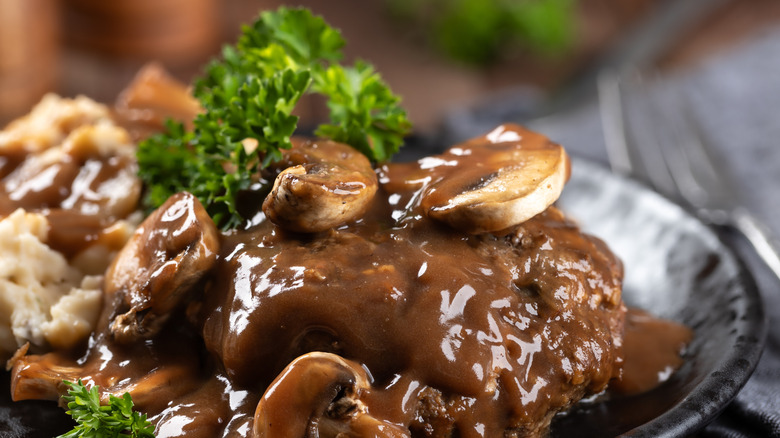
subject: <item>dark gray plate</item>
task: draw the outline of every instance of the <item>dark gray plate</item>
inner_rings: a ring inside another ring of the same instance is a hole
[[[603,238],[624,261],[626,272],[624,296],[629,305],[640,307],[656,315],[684,323],[695,331],[684,366],[665,384],[648,393],[633,397],[579,406],[554,421],[552,437],[607,437],[621,435],[640,437],[685,437],[713,419],[733,398],[752,372],[759,358],[766,328],[760,297],[752,280],[731,251],[719,240],[714,232],[669,201],[633,182],[614,175],[599,166],[583,160],[574,160],[572,177],[558,205],[579,221],[585,230]],[[54,403],[35,402],[11,403],[8,397],[8,375],[4,372],[0,377],[0,437],[51,437],[68,429],[69,420]]]
[[[575,159],[572,166],[573,174],[558,204],[568,214],[581,223],[583,229],[604,239],[625,264],[624,298],[628,305],[644,309],[657,316],[681,322],[694,330],[694,337],[688,348],[685,364],[668,382],[652,391],[638,396],[579,406],[554,421],[552,437],[606,437],[622,435],[636,437],[684,437],[705,426],[732,400],[751,374],[759,360],[766,331],[766,323],[760,296],[752,278],[729,248],[720,241],[714,231],[691,216],[681,208],[635,182],[620,177],[591,162]]]

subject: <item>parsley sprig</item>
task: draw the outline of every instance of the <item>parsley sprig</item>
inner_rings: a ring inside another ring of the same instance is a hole
[[[133,403],[129,393],[125,393],[122,398],[110,395],[108,405],[101,405],[98,385],[88,389],[79,378],[77,383],[67,381],[63,382],[69,386],[68,395],[64,395],[63,399],[67,402],[68,409],[67,413],[78,423],[74,429],[56,438],[117,438],[121,437],[138,438],[154,438],[154,427],[147,419],[146,415],[133,411]]]
[[[398,151],[403,141],[402,137],[396,133],[408,131],[408,121],[405,113],[399,106],[400,99],[392,93],[369,64],[360,61],[353,67],[346,68],[340,65],[333,65],[315,78],[313,89],[329,97],[327,104],[330,109],[331,123],[322,125],[315,131],[316,135],[351,145],[374,161],[385,161]]]
[[[205,110],[193,121],[193,132],[187,132],[181,123],[169,122],[167,131],[140,143],[138,151],[139,175],[147,186],[145,202],[150,209],[159,206],[172,194],[186,190],[198,197],[217,224],[225,228],[234,228],[244,220],[239,211],[238,196],[258,181],[258,170],[281,158],[281,150],[291,148],[290,138],[296,130],[299,118],[292,113],[300,98],[308,92],[320,93],[327,97],[331,121],[315,130],[317,135],[352,145],[375,162],[385,161],[398,150],[411,127],[405,112],[399,105],[400,100],[368,63],[358,62],[353,66],[338,65],[345,42],[340,33],[306,9],[281,8],[275,11],[264,12],[252,26],[245,26],[237,45],[224,47],[222,60],[210,62],[203,77],[195,82],[194,94]],[[246,148],[244,139],[255,139],[257,147]]]

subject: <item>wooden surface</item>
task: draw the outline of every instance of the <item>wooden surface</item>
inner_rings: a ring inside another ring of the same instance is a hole
[[[58,44],[59,32],[57,4],[55,0],[0,0],[0,124],[13,116],[27,112],[30,106],[38,101],[43,94],[56,88],[59,64],[59,48]]]
[[[234,41],[242,23],[250,23],[260,10],[276,8],[281,0],[123,0],[127,3],[89,0],[2,0],[0,8],[21,7],[37,11],[27,17],[33,22],[20,31],[19,20],[4,11],[0,14],[0,59],[19,59],[19,53],[26,57],[22,67],[0,65],[0,123],[25,112],[45,91],[55,91],[68,96],[84,94],[109,103],[141,66],[151,60],[160,60],[181,80],[188,81],[198,74],[203,63],[218,53],[220,43]],[[533,87],[542,91],[554,89],[570,79],[652,9],[658,1],[579,0],[578,37],[575,50],[565,57],[543,58],[527,53],[509,54],[497,64],[481,70],[452,63],[426,46],[419,38],[420,30],[392,20],[381,0],[344,0],[325,2],[318,0],[300,0],[293,3],[310,7],[343,32],[348,42],[346,52],[348,59],[362,58],[372,62],[399,95],[418,130],[433,129],[446,111],[482,100],[487,96],[518,87]],[[773,0],[732,0],[726,7],[687,32],[685,36],[658,64],[664,68],[684,68],[780,24],[780,2]],[[324,112],[316,101],[304,103],[301,111],[304,121],[321,118]],[[153,26],[154,19],[141,20],[144,14],[163,16],[162,26]],[[139,37],[144,29],[138,22],[147,24],[147,37]],[[48,37],[48,47],[39,41]]]

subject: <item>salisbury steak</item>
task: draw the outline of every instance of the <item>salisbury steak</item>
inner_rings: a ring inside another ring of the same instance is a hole
[[[622,265],[600,240],[583,234],[553,206],[519,225],[493,233],[465,234],[428,217],[424,209],[425,192],[445,170],[451,183],[464,176],[454,171],[458,157],[444,155],[415,163],[385,166],[379,173],[380,188],[368,213],[359,221],[319,234],[293,234],[265,221],[247,231],[225,236],[203,314],[205,346],[220,359],[230,381],[259,392],[299,378],[286,366],[297,357],[312,351],[330,352],[360,364],[371,374],[371,385],[359,389],[362,408],[385,425],[403,425],[414,436],[537,436],[546,430],[553,415],[588,394],[600,392],[620,371],[624,307],[621,300]],[[501,142],[484,137],[461,146],[456,153],[466,162],[494,155]],[[329,415],[327,405],[341,396],[329,393],[320,412],[305,412],[312,428]],[[548,140],[517,127],[504,127],[505,132],[517,133],[527,145]],[[318,404],[288,396],[290,409]],[[444,169],[430,163],[447,163]],[[343,422],[355,420],[347,414]]]
[[[250,196],[257,212],[245,229],[219,233],[190,194],[177,194],[144,221],[106,274],[102,315],[86,350],[15,357],[12,386],[13,399],[56,398],[63,392],[62,379],[81,379],[102,386],[105,395],[130,393],[138,409],[150,415],[158,437],[534,437],[546,434],[552,417],[586,395],[600,392],[621,370],[624,308],[621,298],[622,265],[600,240],[586,235],[552,205],[568,176],[568,159],[562,149],[544,137],[515,126],[503,126],[486,135],[414,163],[386,165],[373,171],[369,162],[338,143],[296,140],[282,164],[261,177],[276,184]],[[284,216],[295,210],[307,219],[290,222]],[[261,202],[267,192],[274,202]]]

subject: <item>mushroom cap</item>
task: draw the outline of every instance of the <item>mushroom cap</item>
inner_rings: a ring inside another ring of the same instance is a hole
[[[170,314],[181,303],[188,292],[214,266],[219,248],[219,234],[212,220],[200,202],[190,193],[183,192],[172,196],[143,222],[120,252],[106,273],[104,289],[109,302],[116,303],[115,315],[111,321],[110,332],[118,342],[129,342],[142,338],[148,339],[156,334]]]
[[[329,141],[303,141],[297,140],[291,150],[284,152],[285,157],[279,166],[284,168],[276,178],[271,192],[266,198],[262,206],[265,216],[278,226],[291,231],[308,233],[324,231],[358,219],[367,209],[377,190],[378,184],[376,175],[369,160],[359,152],[347,145]]]
[[[453,227],[472,234],[501,231],[520,224],[545,210],[558,199],[569,176],[569,160],[564,148],[543,136],[515,125],[501,125],[485,137],[489,142],[467,142],[446,152],[438,157],[442,166],[446,169],[442,176],[428,184],[421,197],[421,206],[429,217],[447,223]]]

